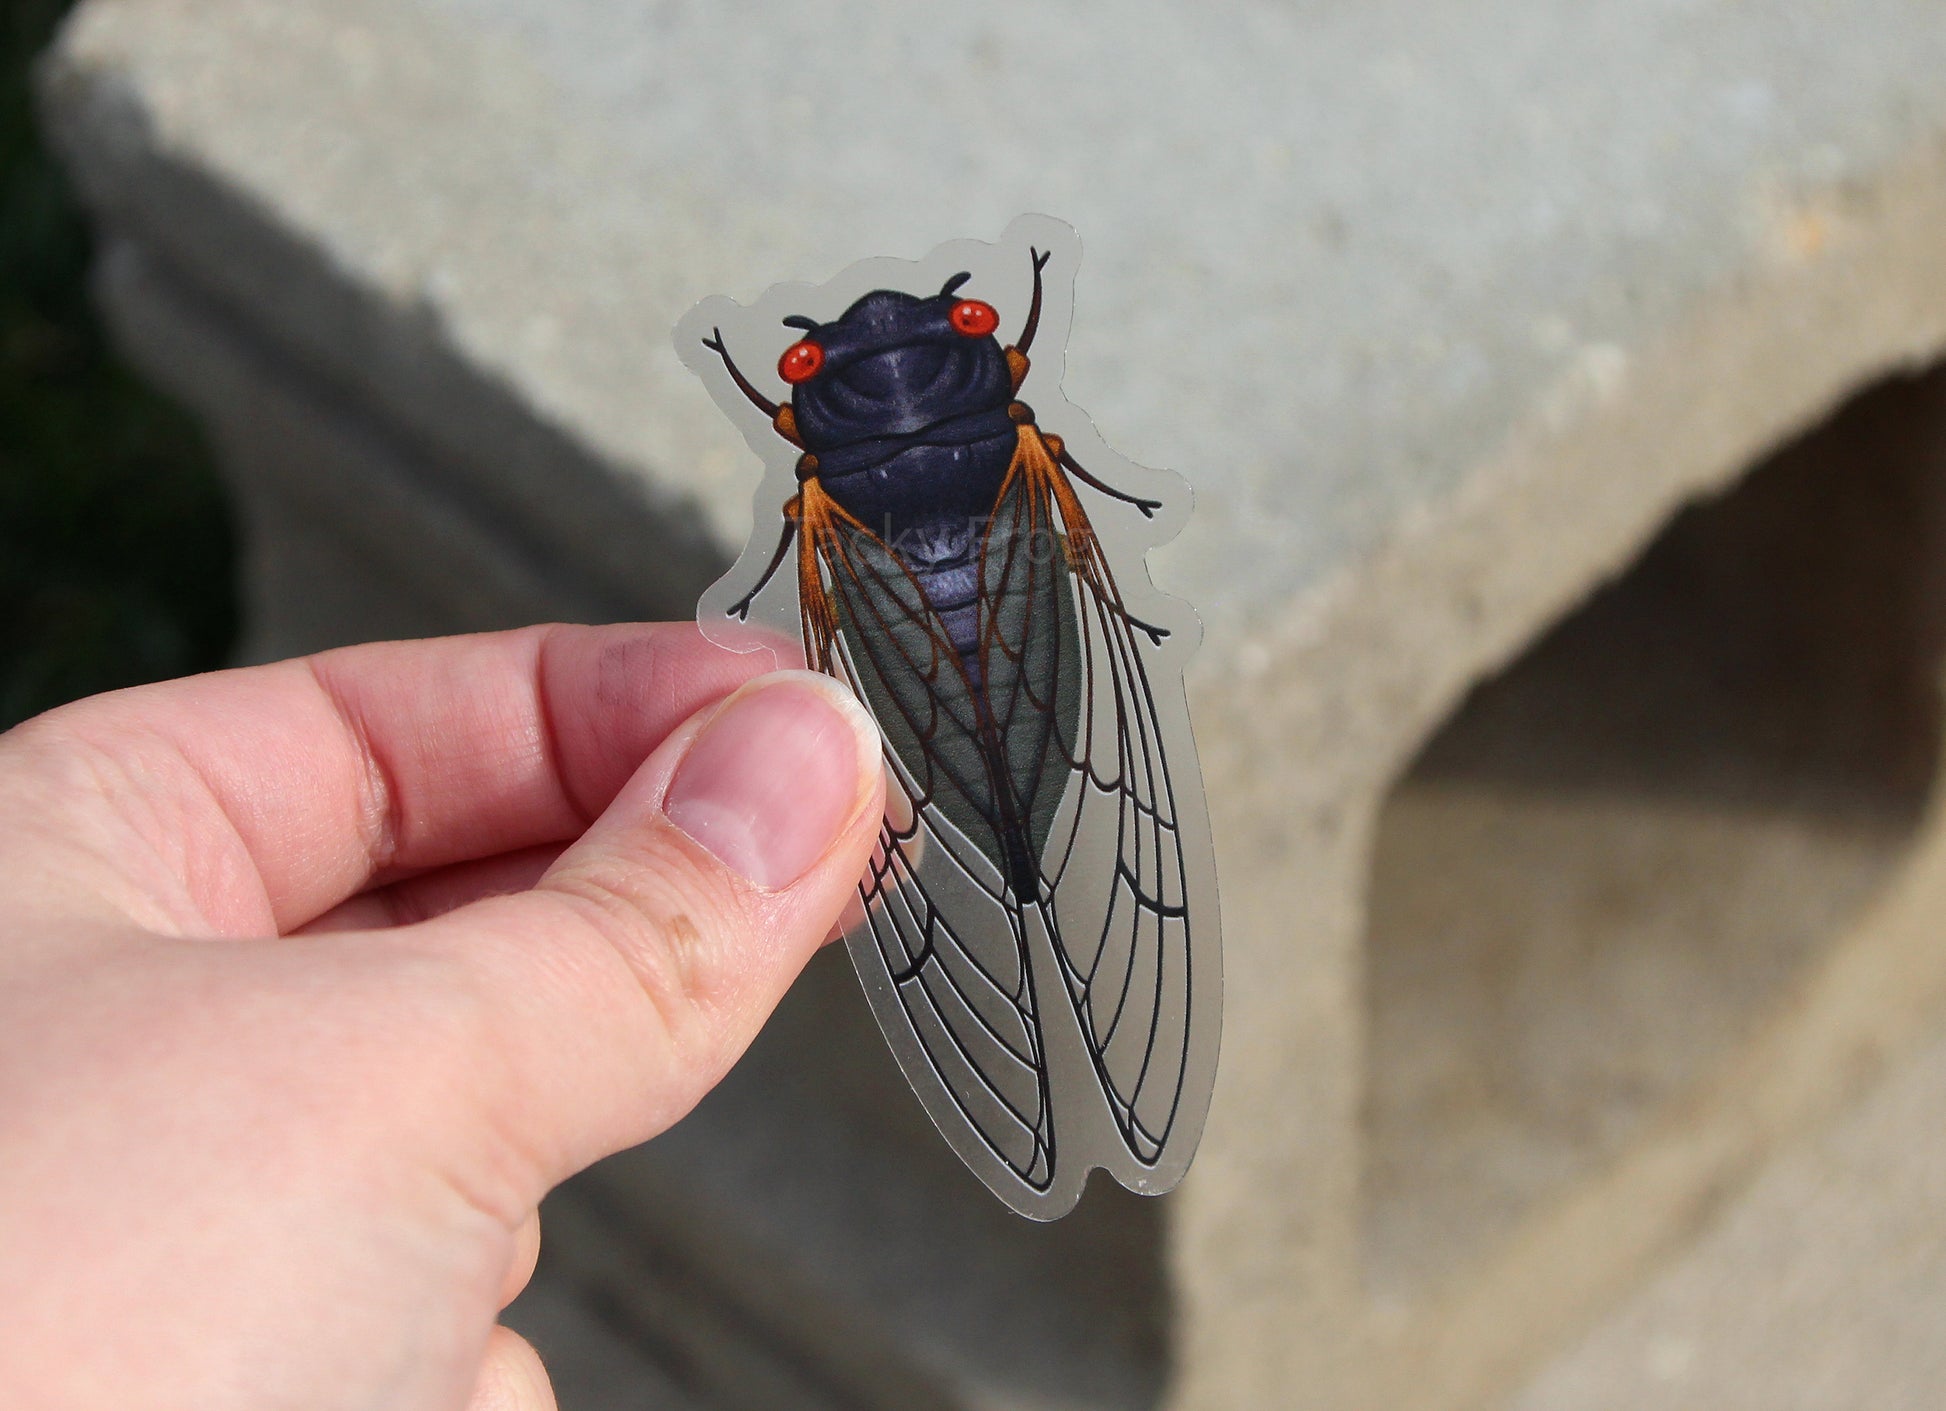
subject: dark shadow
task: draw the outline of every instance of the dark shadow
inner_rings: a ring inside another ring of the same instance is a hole
[[[985,1190],[936,1132],[890,1056],[841,947],[831,947],[813,963],[737,1069],[690,1117],[655,1142],[613,1159],[570,1184],[542,1216],[551,1233],[578,1220],[601,1247],[566,1250],[558,1276],[580,1283],[580,1304],[600,1308],[621,1340],[653,1353],[701,1403],[720,1407],[895,1408],[1014,1404],[1134,1410],[1157,1403],[1163,1388],[1169,1311],[1159,1202],[1130,1194],[1098,1172],[1074,1213],[1049,1225],[1021,1219]]]
[[[0,17],[0,728],[81,695],[215,667],[225,658],[236,632],[233,535],[228,505],[207,449],[190,419],[122,368],[88,302],[86,277],[93,247],[80,211],[33,124],[29,94],[30,68],[68,8],[68,0],[10,0]]]

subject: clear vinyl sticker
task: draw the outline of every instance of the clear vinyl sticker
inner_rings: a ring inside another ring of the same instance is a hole
[[[764,462],[752,543],[698,605],[703,632],[733,650],[782,633],[801,641],[808,665],[844,681],[873,714],[884,736],[891,802],[845,941],[874,1013],[901,1068],[946,1140],[1005,1203],[1037,1220],[1065,1215],[1097,1166],[1134,1191],[1160,1194],[1181,1179],[1200,1137],[1214,1078],[1221,1029],[1221,928],[1208,818],[1182,681],[1200,626],[1188,606],[1153,589],[1144,555],[1179,530],[1191,507],[1184,480],[1118,457],[1059,389],[1080,247],[1072,228],[1045,216],[1023,216],[994,243],[953,241],[919,260],[867,259],[820,285],[777,285],[750,305],[712,297],[681,320],[677,348]]]

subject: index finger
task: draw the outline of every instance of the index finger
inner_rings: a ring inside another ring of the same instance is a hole
[[[587,627],[558,625],[463,637],[349,647],[306,658],[137,688],[71,705],[20,728],[4,742],[0,797],[29,806],[9,813],[37,819],[36,843],[69,834],[116,836],[114,845],[97,847],[109,896],[133,883],[176,928],[247,934],[290,931],[371,884],[419,870],[577,837],[671,729],[747,680],[791,662],[778,650],[732,653],[706,641],[692,623]]]

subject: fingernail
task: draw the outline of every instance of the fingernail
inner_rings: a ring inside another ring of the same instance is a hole
[[[857,808],[868,762],[876,769],[879,754],[875,728],[861,707],[831,678],[808,672],[784,672],[761,678],[734,694],[706,724],[685,755],[664,797],[664,816],[721,861],[759,886],[778,889],[797,880],[826,852]]]

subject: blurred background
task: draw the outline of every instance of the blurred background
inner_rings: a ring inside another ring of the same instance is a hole
[[[65,0],[9,0],[0,56],[0,406],[0,728],[80,695],[210,668],[222,663],[235,637],[232,530],[212,458],[192,419],[132,376],[112,352],[85,297],[91,242],[84,216],[32,120],[30,66],[69,7]]]
[[[1179,1192],[1152,1202],[1100,1183],[1056,1226],[1011,1217],[950,1156],[891,1064],[842,956],[822,955],[725,1086],[666,1138],[600,1165],[549,1200],[540,1272],[509,1316],[547,1356],[566,1408],[1368,1408],[1481,1411],[1933,1409],[1946,1380],[1946,853],[1937,800],[1946,601],[1946,12],[1933,0],[1265,0],[711,6],[679,0],[13,0],[0,101],[0,724],[110,686],[355,641],[565,619],[682,618],[751,531],[757,462],[675,358],[668,331],[692,302],[999,231],[1022,210],[1063,216],[1085,242],[1067,360],[1036,358],[1120,451],[1190,478],[1198,514],[1151,567],[1206,623],[1189,686],[1218,839],[1229,982],[1222,1072],[1202,1156]]]

